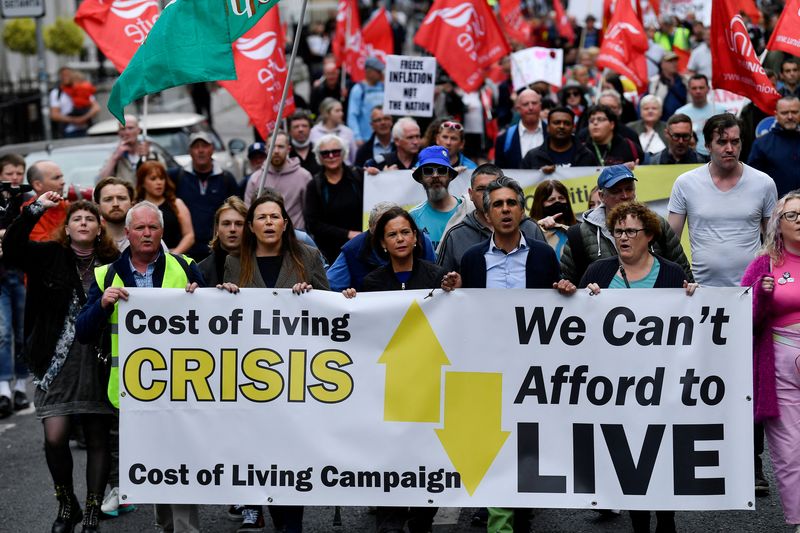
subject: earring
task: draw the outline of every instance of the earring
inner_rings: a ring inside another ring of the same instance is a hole
[[[383,251],[384,253],[388,253],[387,247],[386,249],[384,246]]]

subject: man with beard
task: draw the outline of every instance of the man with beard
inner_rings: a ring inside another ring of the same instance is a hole
[[[264,180],[264,188],[268,187],[277,191],[283,196],[286,209],[296,229],[305,230],[305,221],[303,215],[303,207],[305,203],[305,193],[307,185],[312,179],[311,174],[301,166],[299,159],[294,157],[289,157],[289,136],[284,132],[279,132],[276,137],[275,145],[270,163],[267,168]],[[244,196],[245,205],[249,206],[255,199],[262,176],[262,170],[257,170],[249,177]]]
[[[521,169],[541,169],[546,175],[554,172],[557,166],[590,166],[594,164],[593,154],[583,145],[579,144],[573,134],[574,128],[574,112],[566,107],[557,107],[549,112],[547,127],[548,137],[544,144],[528,152],[523,159],[521,165]]]
[[[99,210],[105,224],[106,230],[120,251],[124,251],[129,244],[125,229],[125,218],[131,206],[134,195],[134,188],[128,181],[113,176],[102,179],[96,186],[93,193],[94,202],[99,206]]]
[[[422,184],[428,200],[409,211],[411,215],[421,232],[427,235],[436,249],[443,235],[447,223],[464,202],[460,199],[451,195],[448,190],[449,183],[457,176],[457,172],[450,164],[450,157],[446,148],[439,146],[430,146],[420,152],[418,163],[412,174],[415,180]]]
[[[291,150],[288,156],[300,159],[300,165],[313,176],[320,172],[323,169],[314,156],[313,151],[313,144],[310,140],[310,133],[313,123],[312,119],[308,112],[302,109],[299,109],[287,118],[287,127],[291,144]]]
[[[702,164],[707,160],[690,147],[692,136],[693,127],[691,118],[687,115],[681,113],[677,113],[668,119],[665,132],[667,140],[667,148],[655,154],[646,154],[644,165],[681,164]]]

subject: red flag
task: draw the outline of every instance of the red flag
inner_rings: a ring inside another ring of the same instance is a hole
[[[776,103],[780,96],[768,78],[754,51],[745,23],[738,13],[738,0],[717,0],[713,3],[711,22],[711,52],[714,59],[712,67],[712,82],[715,88],[728,90],[751,99],[758,108],[770,115],[774,113]]]
[[[385,55],[390,55],[394,53],[394,37],[392,28],[385,8],[381,7],[367,24],[363,27],[362,34],[366,57],[370,57],[374,56],[386,63]]]
[[[102,52],[113,64],[119,72],[123,71],[147,35],[160,14],[159,4],[157,0],[116,0],[112,2],[107,0],[83,0],[75,16],[75,23],[82,27]]]
[[[259,22],[233,44],[233,51],[237,80],[217,82],[230,93],[246,113],[261,136],[266,139],[278,120],[277,115],[281,96],[288,72],[285,54],[285,36],[280,22],[279,7],[275,6],[263,16]],[[290,86],[284,111],[284,118],[293,112],[295,108],[292,91]]]
[[[643,27],[629,0],[617,1],[616,6],[603,39],[596,63],[597,67],[607,67],[630,79],[637,87],[640,93],[647,90],[648,82],[646,58],[644,54],[648,49],[648,40]]]
[[[362,37],[360,19],[356,0],[339,0],[337,7],[336,27],[333,44],[333,50],[337,66],[343,66],[348,73],[354,82],[364,81],[364,65],[366,58]]]
[[[531,26],[522,14],[521,4],[520,0],[499,0],[501,25],[506,34],[513,40],[521,44],[526,45],[530,44],[531,34]]]
[[[416,34],[414,42],[430,52],[458,86],[469,92],[478,89],[483,83],[482,70],[509,53],[510,49],[495,17],[485,0],[435,0]]]
[[[762,17],[761,12],[756,5],[755,0],[740,0],[738,9],[737,13],[743,13],[747,15],[751,20],[755,24],[760,24]]]
[[[571,44],[575,42],[575,34],[573,26],[572,26],[560,0],[554,0],[553,4],[556,16],[556,28],[560,36],[565,39]]]
[[[800,27],[800,0],[787,0],[782,13],[774,29],[766,49],[773,50],[779,50],[795,56],[800,56],[800,37],[798,37],[796,29]]]

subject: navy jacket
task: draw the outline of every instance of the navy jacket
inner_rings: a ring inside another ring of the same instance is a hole
[[[519,123],[510,126],[503,132],[498,135],[495,146],[495,164],[503,169],[520,169],[522,160],[525,154],[521,154],[521,149],[519,129]],[[545,144],[547,141],[547,123],[542,119],[541,126]]]
[[[775,182],[779,198],[787,193],[800,187],[800,131],[787,131],[776,124],[771,131],[755,140],[751,149],[747,164],[769,175]]]
[[[545,242],[526,239],[526,243],[529,248],[526,264],[526,288],[533,289],[551,289],[553,284],[561,279],[559,262],[553,249]],[[474,246],[465,252],[462,258],[460,270],[463,288],[486,288],[486,263],[484,255],[489,249],[491,238]]]

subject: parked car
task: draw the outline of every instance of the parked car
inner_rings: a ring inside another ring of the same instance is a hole
[[[26,164],[29,168],[31,164],[41,160],[50,160],[58,164],[64,174],[65,180],[65,187],[70,194],[90,195],[99,176],[100,169],[116,149],[119,142],[117,135],[31,142],[13,145],[6,145],[0,148],[0,156],[9,153],[16,153],[25,157]],[[176,169],[180,166],[176,159],[156,141],[149,139],[151,150],[162,156],[167,163],[168,169]]]
[[[213,158],[226,170],[230,171],[239,182],[243,179],[246,162],[246,142],[238,138],[230,139],[227,149],[219,136],[208,124],[206,117],[193,113],[169,113],[152,113],[147,115],[146,119],[140,119],[140,125],[143,129],[146,125],[147,135],[171,153],[180,166],[186,166],[191,160],[189,153],[189,138],[192,133],[200,131],[205,131],[211,134],[215,151]],[[89,136],[113,134],[117,132],[119,124],[116,118],[99,122],[90,127],[88,131]]]

